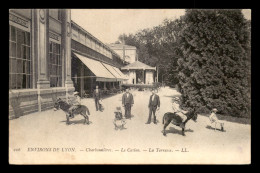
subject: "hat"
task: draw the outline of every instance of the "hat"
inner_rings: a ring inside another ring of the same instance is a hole
[[[174,97],[174,100],[178,101],[179,99],[180,101],[179,97]]]
[[[212,111],[216,112],[219,111],[215,108],[213,108]]]
[[[120,112],[121,111],[121,107],[116,107],[115,113],[116,112]]]
[[[72,93],[75,95],[78,95],[80,93],[76,91]]]

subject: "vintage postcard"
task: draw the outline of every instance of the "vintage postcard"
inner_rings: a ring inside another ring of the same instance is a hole
[[[251,164],[251,9],[243,9],[210,10],[204,9],[38,9],[9,9],[9,16],[9,163],[17,165],[46,164]]]

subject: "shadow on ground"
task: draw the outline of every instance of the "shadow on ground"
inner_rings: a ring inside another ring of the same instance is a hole
[[[122,127],[113,128],[117,131],[126,130],[128,128]]]
[[[249,118],[242,118],[236,117],[226,116],[219,114],[217,114],[218,119],[221,120],[227,121],[230,122],[238,123],[240,124],[251,125],[251,119]],[[201,114],[203,113],[199,114],[199,115],[207,117],[209,117],[209,114]]]
[[[182,135],[182,130],[180,129],[175,129],[174,127],[170,127],[169,130],[165,130],[166,134],[169,134],[170,133]],[[195,132],[191,129],[187,129],[186,128],[185,133],[188,132]]]
[[[84,124],[85,120],[86,119],[82,119],[80,120],[70,120],[69,123],[72,124]],[[59,122],[66,123],[66,120],[62,121]],[[90,122],[89,120],[89,124],[92,124],[91,120]]]
[[[163,95],[163,97],[170,97],[168,98],[180,97],[182,95],[178,94],[173,94],[175,95]]]
[[[132,113],[130,118],[126,117],[125,116],[124,114],[123,116],[124,118],[130,120],[135,117],[134,116]]]
[[[207,124],[206,128],[211,130],[215,130],[215,128],[212,127],[208,125]],[[216,130],[223,132],[227,132],[224,130],[225,131],[221,131],[221,129],[216,128]]]

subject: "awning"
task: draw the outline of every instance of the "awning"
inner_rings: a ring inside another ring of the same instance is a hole
[[[121,77],[122,78],[125,80],[128,80],[128,77],[121,72],[118,68],[114,67],[113,67],[115,70]]]
[[[104,63],[101,63],[117,78],[117,81],[121,81],[125,79],[113,68],[117,68],[115,67],[114,67],[108,64]]]
[[[102,64],[102,63],[96,60],[91,59],[73,52],[82,62],[83,63],[94,73],[96,77],[96,81],[107,82],[112,82],[116,81],[116,80],[115,76],[112,75]]]

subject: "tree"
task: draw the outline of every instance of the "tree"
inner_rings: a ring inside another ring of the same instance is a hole
[[[180,48],[182,52],[179,57],[178,61],[179,71],[178,76],[180,92],[182,93],[182,102],[184,107],[198,108],[203,107],[210,109],[216,107],[222,114],[240,117],[249,117],[251,107],[250,98],[250,69],[251,63],[250,59],[251,55],[250,34],[248,23],[240,10],[186,10],[186,13],[184,17],[185,26],[181,32],[179,43]]]

